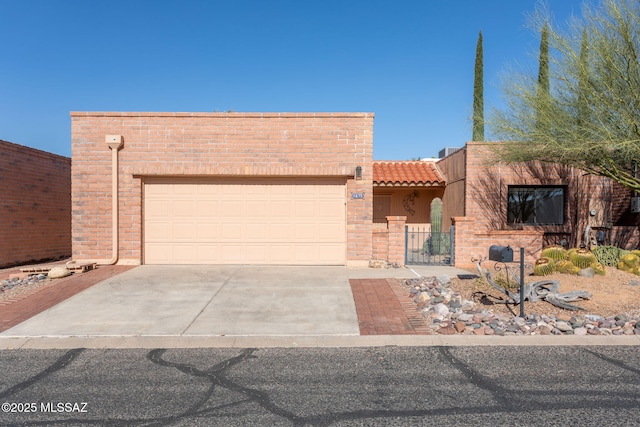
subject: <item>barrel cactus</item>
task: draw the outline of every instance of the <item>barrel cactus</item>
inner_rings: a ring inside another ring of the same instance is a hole
[[[575,275],[579,272],[579,268],[574,265],[571,261],[567,260],[560,260],[555,263],[556,269],[557,272],[565,274],[570,274]]]
[[[536,261],[533,270],[535,275],[540,276],[546,276],[551,274],[555,272],[555,265],[552,259],[546,257],[542,257]]]
[[[633,269],[635,268],[627,266],[623,261],[619,261],[617,265],[617,269],[628,272],[633,273]]]
[[[541,253],[541,257],[549,258],[555,261],[566,260],[568,259],[567,250],[560,246],[550,246],[543,249]]]
[[[581,248],[572,253],[570,257],[571,262],[576,266],[581,269],[590,267],[594,263],[598,261],[595,256],[590,250]]]
[[[632,250],[629,252],[639,257],[640,259],[640,249],[633,249],[635,250]]]
[[[606,274],[606,270],[604,265],[602,263],[596,262],[590,266],[594,271],[595,274],[600,275],[604,275]]]
[[[639,266],[640,258],[633,253],[627,253],[621,257],[617,265],[617,269],[631,273],[636,274],[635,271]]]

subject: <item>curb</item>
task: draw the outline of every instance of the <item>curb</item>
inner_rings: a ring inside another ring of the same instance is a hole
[[[72,336],[0,337],[0,350],[31,349],[109,348],[113,349],[154,348],[292,348],[319,347],[368,347],[391,346],[407,347],[422,346],[464,346],[468,347],[485,346],[507,347],[512,346],[636,346],[640,345],[640,336],[516,336],[508,337],[486,336],[438,335],[385,335],[353,336],[212,336],[161,335],[163,336]]]

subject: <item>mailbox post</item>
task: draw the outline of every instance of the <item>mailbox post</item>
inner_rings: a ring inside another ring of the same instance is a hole
[[[509,246],[492,245],[489,249],[489,260],[504,263],[509,263],[513,262],[513,249]],[[524,248],[520,248],[520,317],[525,318],[524,305]]]

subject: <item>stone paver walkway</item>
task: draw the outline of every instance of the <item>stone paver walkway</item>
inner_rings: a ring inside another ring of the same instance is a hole
[[[350,279],[351,288],[354,297],[361,335],[408,335],[415,334],[428,335],[429,331],[414,304],[398,280],[394,279]]]

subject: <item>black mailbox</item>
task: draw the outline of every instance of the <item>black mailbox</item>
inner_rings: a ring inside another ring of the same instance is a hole
[[[506,246],[492,245],[489,249],[489,260],[499,262],[513,262],[513,250],[510,246]]]

